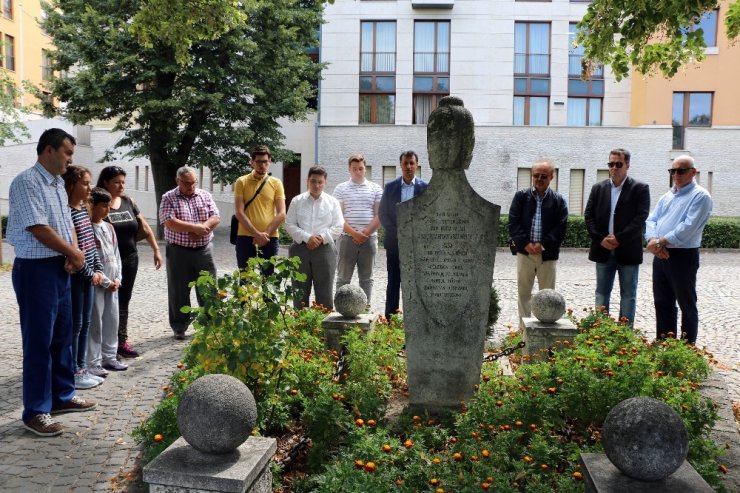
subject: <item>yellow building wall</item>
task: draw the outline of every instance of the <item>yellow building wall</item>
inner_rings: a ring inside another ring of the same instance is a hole
[[[717,54],[707,54],[703,62],[686,65],[670,80],[657,75],[651,77],[645,76],[633,70],[632,78],[631,126],[656,125],[671,125],[672,109],[672,97],[674,92],[714,92],[712,108],[712,126],[740,125],[740,93],[737,89],[740,78],[740,42],[731,47],[728,41],[724,17],[727,10],[727,1],[721,1],[719,8],[719,17],[717,29]]]
[[[0,33],[4,43],[7,35],[14,37],[15,70],[5,70],[7,63],[3,60],[3,69],[20,89],[22,81],[28,81],[37,86],[42,84],[42,49],[53,49],[49,36],[43,33],[38,23],[42,14],[39,0],[11,0],[12,6],[12,19],[8,19],[5,12],[0,13]],[[18,103],[27,108],[39,102],[30,93],[23,93]],[[4,58],[7,49],[3,43],[2,52]],[[4,0],[0,0],[0,10],[5,4]]]

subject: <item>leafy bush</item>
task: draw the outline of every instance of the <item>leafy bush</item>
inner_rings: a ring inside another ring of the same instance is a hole
[[[494,365],[484,365],[479,390],[463,412],[454,415],[451,426],[429,417],[415,416],[399,425],[392,431],[384,427],[355,430],[334,459],[329,461],[325,472],[305,480],[302,491],[431,491],[566,492],[583,490],[583,475],[578,464],[579,453],[602,452],[601,427],[608,411],[622,399],[638,395],[652,396],[665,402],[680,414],[686,425],[689,436],[689,460],[716,489],[723,490],[715,459],[719,451],[708,439],[708,433],[717,417],[714,404],[696,391],[710,370],[702,352],[674,339],[649,344],[626,325],[618,324],[603,314],[591,312],[583,319],[581,332],[573,343],[558,343],[549,360],[521,366],[514,377],[502,377]]]

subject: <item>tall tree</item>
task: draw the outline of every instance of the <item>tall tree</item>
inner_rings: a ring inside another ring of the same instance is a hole
[[[593,0],[589,5],[585,16],[579,24],[581,30],[578,41],[583,44],[585,52],[584,61],[587,74],[598,64],[609,64],[618,81],[628,75],[631,66],[644,75],[659,72],[669,78],[676,74],[681,66],[693,60],[703,60],[705,45],[701,30],[691,29],[692,24],[697,22],[704,13],[718,7],[719,0],[664,1],[640,0]],[[740,33],[740,2],[732,1],[726,10],[725,22],[729,39],[737,38]]]
[[[21,109],[15,107],[19,96],[19,92],[18,88],[8,74],[0,67],[0,147],[9,141],[19,143],[25,138],[30,137],[27,128],[21,118]],[[0,63],[2,60],[2,55],[0,55]],[[0,252],[0,262],[2,257]]]
[[[317,34],[323,11],[323,0],[177,0],[55,0],[45,6],[47,17],[43,24],[57,49],[52,54],[53,69],[68,74],[51,81],[52,95],[61,103],[57,109],[47,104],[46,113],[60,112],[77,125],[96,120],[115,120],[115,129],[124,132],[114,151],[103,159],[143,156],[150,158],[158,206],[162,194],[174,186],[175,169],[185,164],[211,167],[217,179],[229,181],[243,173],[247,165],[247,151],[254,144],[263,143],[280,150],[283,137],[277,122],[278,118],[301,119],[308,113],[306,101],[315,93],[311,83],[319,78],[320,65],[306,55],[306,49],[318,45]]]

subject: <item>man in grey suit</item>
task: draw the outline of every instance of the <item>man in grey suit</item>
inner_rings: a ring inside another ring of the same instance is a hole
[[[397,228],[397,204],[413,198],[423,192],[429,184],[415,176],[418,165],[418,156],[414,151],[410,150],[402,153],[399,158],[402,176],[385,184],[379,212],[380,221],[385,231],[384,246],[386,250],[387,268],[388,279],[386,293],[385,317],[388,318],[399,309],[399,296],[401,280]]]
[[[630,168],[630,151],[620,148],[610,151],[608,164],[610,178],[594,185],[591,191],[584,214],[585,223],[592,241],[589,253],[589,260],[596,262],[596,279],[595,304],[597,308],[604,306],[608,313],[615,274],[619,274],[620,294],[620,307],[619,318],[628,320],[630,326],[634,324],[639,267],[643,260],[643,250],[642,237],[650,205],[649,186],[627,176]]]

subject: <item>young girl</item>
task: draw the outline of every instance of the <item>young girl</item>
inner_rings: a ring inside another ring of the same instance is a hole
[[[86,389],[98,386],[104,379],[90,374],[86,370],[86,352],[88,333],[92,311],[93,287],[100,284],[103,277],[102,273],[103,267],[98,257],[93,230],[86,207],[89,199],[91,178],[91,172],[86,167],[69,165],[63,177],[76,234],[78,246],[85,254],[85,263],[82,269],[71,276],[72,308],[73,323],[72,354],[75,367],[75,388],[80,389]]]
[[[107,375],[107,370],[120,371],[126,370],[129,366],[117,360],[119,314],[118,297],[118,290],[121,284],[121,259],[118,249],[116,233],[112,225],[104,221],[110,210],[111,195],[106,189],[96,187],[91,192],[91,218],[99,258],[103,266],[103,279],[101,285],[94,288],[93,308],[89,336],[87,358],[88,372],[103,377]]]

